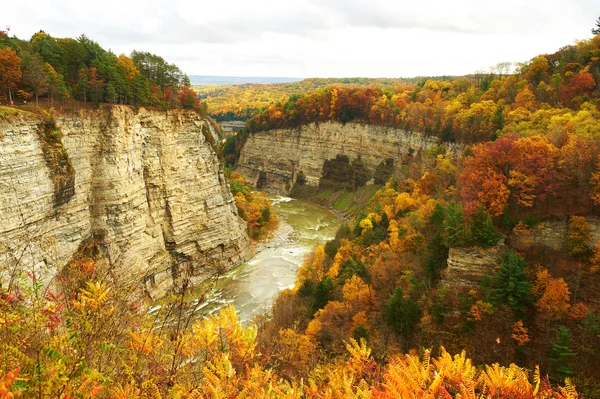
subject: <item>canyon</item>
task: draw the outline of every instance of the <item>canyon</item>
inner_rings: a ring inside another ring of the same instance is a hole
[[[305,177],[307,185],[318,186],[323,173],[324,161],[335,159],[337,155],[344,155],[353,160],[360,156],[367,170],[372,175],[381,163],[392,159],[392,174],[398,177],[406,177],[414,167],[420,168],[425,151],[432,149],[443,152],[448,151],[457,154],[463,147],[455,143],[440,143],[438,138],[420,133],[382,126],[351,123],[327,122],[307,125],[294,129],[278,129],[250,134],[241,152],[239,161],[236,169],[250,182],[257,183],[261,172],[266,180],[261,186],[271,191],[282,193],[288,193],[301,171]]]
[[[220,161],[211,144],[214,140],[208,121],[195,112],[180,110],[161,111],[112,106],[96,110],[45,118],[23,115],[0,120],[0,259],[1,281],[12,282],[23,270],[48,279],[56,276],[67,263],[92,241],[102,248],[102,257],[120,281],[156,300],[181,287],[184,276],[194,284],[199,284],[211,275],[225,271],[249,258],[251,250],[245,223],[239,216]]]

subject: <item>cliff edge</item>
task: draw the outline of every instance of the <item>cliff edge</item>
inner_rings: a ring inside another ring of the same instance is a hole
[[[39,275],[55,276],[77,252],[81,244],[92,239],[101,239],[106,245],[106,256],[116,276],[134,287],[142,287],[152,299],[159,298],[178,287],[183,275],[191,277],[192,283],[199,283],[218,270],[223,271],[250,257],[250,246],[245,224],[239,217],[220,162],[209,141],[210,133],[208,122],[194,112],[181,110],[155,111],[116,106],[92,112],[88,111],[72,116],[57,116],[51,122],[31,116],[0,121],[0,280],[5,284],[21,270],[34,271]]]

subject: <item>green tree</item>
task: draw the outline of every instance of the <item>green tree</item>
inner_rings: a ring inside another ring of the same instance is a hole
[[[45,64],[35,55],[26,54],[22,59],[23,81],[26,85],[30,87],[35,97],[37,107],[39,96],[47,93],[48,87],[48,76]]]
[[[551,375],[554,380],[560,381],[574,374],[572,367],[572,359],[576,354],[571,350],[572,338],[572,333],[566,326],[560,326],[556,332],[556,338],[551,348],[550,359],[552,366],[552,371]]]
[[[444,221],[444,244],[448,247],[453,247],[465,244],[467,233],[465,228],[463,208],[462,209],[462,204],[453,201],[447,204]]]
[[[33,48],[43,61],[51,65],[56,72],[63,76],[68,73],[68,59],[66,50],[52,37],[42,31],[40,31],[33,36],[32,39]]]
[[[384,316],[387,324],[397,333],[402,336],[406,336],[412,333],[420,317],[421,311],[417,302],[410,298],[405,298],[401,287],[397,287],[391,296],[384,310]]]
[[[84,104],[87,104],[87,96],[90,89],[90,85],[89,81],[87,68],[81,68],[78,72],[78,78],[76,88],[76,92],[80,95],[84,102]]]
[[[470,230],[472,239],[479,244],[485,247],[496,245],[500,237],[496,231],[491,219],[490,214],[481,208],[480,208],[476,214],[472,217]]]
[[[496,278],[493,290],[493,298],[497,304],[505,303],[514,310],[518,312],[524,312],[528,305],[532,304],[531,290],[531,286],[527,279],[525,268],[525,261],[514,252],[510,252],[503,255],[501,259],[501,264],[496,274]]]
[[[594,28],[592,28],[591,32],[595,35],[600,34],[600,18],[599,16],[596,22],[596,27]]]
[[[106,87],[106,101],[113,104],[117,102],[117,96],[116,91],[113,84],[109,82]]]
[[[64,81],[63,76],[57,73],[54,69],[48,62],[46,65],[47,80],[49,99],[51,105],[52,105],[55,97],[60,100],[64,100],[67,95],[67,88]]]
[[[334,287],[334,283],[331,278],[327,277],[321,281],[314,287],[313,298],[313,310],[314,312],[325,307],[331,298],[333,293]]]

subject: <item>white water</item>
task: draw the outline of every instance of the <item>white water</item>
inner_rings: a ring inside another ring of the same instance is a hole
[[[209,314],[231,303],[235,306],[241,320],[246,323],[258,314],[269,314],[274,300],[280,291],[294,286],[298,270],[305,256],[317,244],[332,239],[341,224],[340,220],[332,213],[307,202],[281,196],[269,196],[280,219],[280,226],[274,238],[266,245],[262,244],[257,254],[247,262],[233,269],[223,276],[212,293],[205,297],[205,302],[198,305],[195,312],[199,315]]]

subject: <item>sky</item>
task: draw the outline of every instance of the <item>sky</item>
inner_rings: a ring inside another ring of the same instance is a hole
[[[539,54],[552,53],[564,46],[592,36],[590,32],[600,14],[600,1],[596,0],[332,0],[110,0],[92,1],[70,0],[30,0],[3,2],[0,14],[0,27],[10,26],[11,33],[22,39],[28,39],[40,29],[55,37],[76,37],[83,34],[117,54],[130,54],[133,49],[152,52],[177,65],[189,75],[315,77],[402,77],[468,74],[504,62],[524,62]]]

